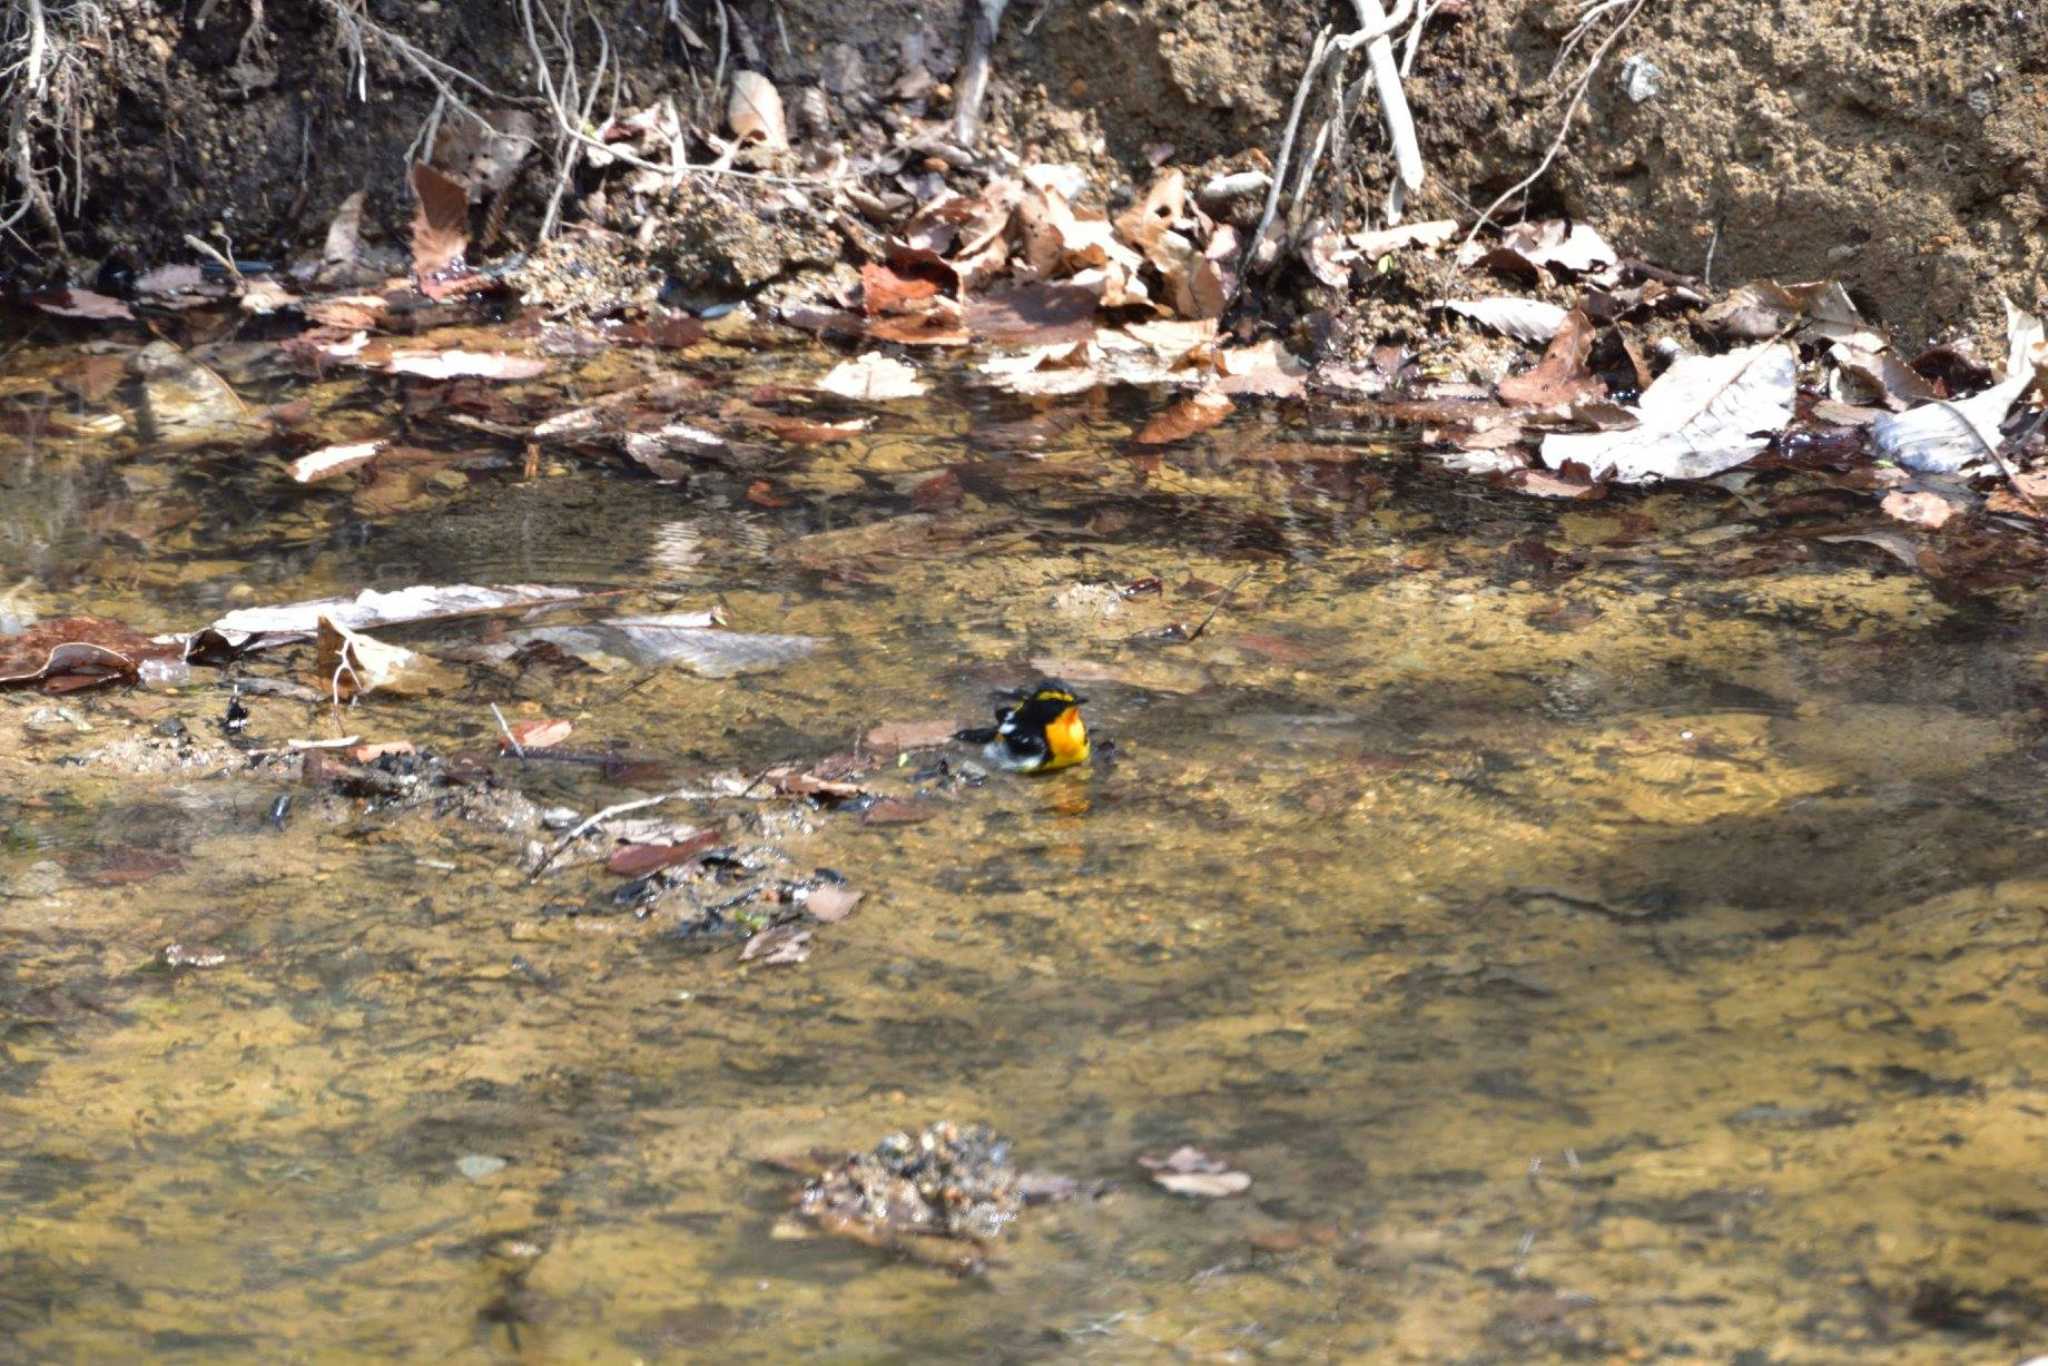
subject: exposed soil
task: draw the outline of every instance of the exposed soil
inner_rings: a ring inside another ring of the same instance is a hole
[[[1954,0],[1849,6],[1803,0],[1731,9],[1649,1],[1605,56],[1556,162],[1532,191],[1531,211],[1586,217],[1620,248],[1687,273],[1714,279],[1835,277],[1907,347],[1950,327],[1997,336],[2000,292],[2030,301],[2040,288],[2048,178],[2048,30],[2018,8]],[[106,260],[137,266],[190,257],[181,236],[220,229],[250,258],[315,247],[345,196],[367,189],[366,234],[399,240],[410,209],[403,170],[434,96],[419,74],[373,43],[359,94],[350,51],[325,4],[269,5],[251,47],[247,3],[229,0],[198,28],[199,6],[106,0],[106,31],[81,45],[92,76],[75,99],[78,154],[46,144],[38,163],[82,168],[83,192],[54,186],[65,255],[30,214],[0,256],[32,277],[59,268],[86,279]],[[1004,21],[989,99],[988,140],[1022,155],[1081,164],[1111,204],[1151,178],[1155,161],[1206,173],[1254,166],[1275,147],[1315,24],[1346,9],[1295,0],[1017,0]],[[1428,26],[1409,83],[1431,178],[1410,216],[1465,217],[1533,169],[1556,135],[1573,85],[1607,28],[1595,28],[1551,77],[1578,0],[1448,0]],[[899,135],[912,119],[947,116],[964,33],[949,5],[745,0],[726,37],[736,66],[754,54],[811,140],[860,145]],[[688,118],[704,116],[720,33],[715,6],[681,5],[703,50],[664,21],[660,0],[601,0],[593,6],[623,67],[622,107],[672,92]],[[518,10],[511,0],[440,6],[370,0],[368,15],[520,105],[536,85]],[[672,240],[648,245],[646,260],[688,290],[693,270],[745,289],[828,263],[829,237],[739,233],[700,206],[685,216],[718,228],[696,236],[740,243],[740,264]],[[1352,135],[1353,212],[1379,213],[1390,171],[1376,118],[1365,117]],[[531,245],[547,201],[547,169],[534,157],[506,202],[505,246]],[[598,176],[586,170],[568,201],[567,222],[590,216]],[[1379,307],[1404,303],[1410,289],[1398,276],[1373,285]],[[728,193],[722,219],[747,219],[747,197]]]

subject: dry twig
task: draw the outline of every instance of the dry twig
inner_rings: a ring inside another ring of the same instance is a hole
[[[1250,265],[1272,226],[1287,179],[1307,102],[1327,62],[1337,64],[1333,86],[1334,118],[1344,116],[1342,62],[1360,46],[1369,48],[1375,82],[1404,185],[1420,188],[1423,172],[1412,122],[1387,38],[1409,22],[1416,0],[1399,0],[1392,14],[1385,13],[1378,0],[1352,0],[1361,27],[1341,36],[1326,26],[1317,35],[1295,94],[1259,223],[1246,244],[1243,265]],[[1329,119],[1321,125],[1308,160],[1308,170],[1297,180],[1290,220],[1298,224],[1304,216],[1301,206],[1312,180],[1312,173],[1332,137]],[[1249,271],[1240,268],[1240,280]]]

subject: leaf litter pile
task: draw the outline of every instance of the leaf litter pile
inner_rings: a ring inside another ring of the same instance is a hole
[[[807,168],[807,187],[778,190],[786,214],[830,216],[844,240],[842,261],[746,299],[674,309],[642,290],[561,300],[526,258],[476,266],[471,210],[504,167],[414,165],[410,258],[365,244],[360,197],[341,207],[321,251],[278,272],[245,273],[230,259],[164,266],[135,278],[126,298],[69,288],[32,299],[42,318],[91,335],[52,387],[98,414],[49,419],[53,432],[146,438],[156,447],[276,460],[296,483],[344,482],[366,516],[431,507],[491,468],[538,472],[559,459],[624,460],[660,481],[685,485],[705,467],[762,470],[751,498],[775,507],[777,453],[852,439],[944,377],[1041,405],[1084,404],[1108,389],[1150,396],[1130,444],[1171,449],[1208,437],[1238,450],[1271,436],[1251,407],[1303,405],[1318,423],[1397,424],[1446,466],[1540,498],[1595,499],[1619,485],[1706,480],[1763,509],[1777,490],[1802,513],[1822,491],[1846,513],[1879,512],[1893,529],[1831,528],[1921,571],[1963,579],[2034,566],[2047,491],[2041,397],[2048,350],[2037,315],[2012,303],[2003,355],[1978,357],[1962,342],[1901,352],[1837,282],[1753,282],[1727,291],[1617,251],[1585,223],[1531,220],[1464,241],[1450,220],[1304,235],[1288,252],[1249,244],[1237,223],[1241,175],[1196,184],[1171,165],[1115,212],[1084,170],[1070,165],[965,159],[913,149],[852,165]],[[610,177],[604,213],[653,224],[683,181],[674,113],[658,106],[620,113],[600,130],[586,160]],[[1293,270],[1367,321],[1383,303],[1438,320],[1426,342],[1339,335],[1329,310],[1293,321],[1263,315],[1264,283]],[[793,153],[779,102],[770,88],[735,88],[729,162],[784,172]],[[402,385],[402,421],[373,418],[323,380],[384,376]],[[736,356],[790,353],[770,382],[733,383]],[[314,391],[284,403],[250,403],[244,391],[294,380]],[[809,332],[841,352],[823,363],[794,357],[792,338]]]

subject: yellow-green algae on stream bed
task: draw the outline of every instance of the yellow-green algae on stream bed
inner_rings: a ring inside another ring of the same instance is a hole
[[[1080,687],[1116,764],[960,790],[926,823],[878,828],[828,811],[780,826],[797,869],[837,868],[868,895],[793,968],[739,963],[738,940],[676,941],[656,919],[548,914],[612,885],[588,866],[525,881],[516,840],[426,809],[383,815],[301,793],[282,831],[265,824],[278,779],[56,763],[176,720],[207,733],[224,700],[213,688],[0,699],[0,1339],[18,1360],[1528,1360],[2009,1361],[2048,1344],[2048,959],[2038,613],[1942,606],[1919,579],[1842,557],[1722,573],[1739,508],[1703,489],[1572,512],[1411,469],[1388,490],[1201,442],[1137,476],[1114,439],[1137,418],[1097,411],[1041,463],[1027,486],[996,479],[939,510],[904,503],[904,473],[947,469],[988,413],[947,399],[776,467],[782,511],[744,500],[753,470],[666,489],[607,470],[443,481],[415,512],[366,518],[347,490],[242,489],[249,513],[177,529],[153,556],[96,538],[87,509],[139,481],[194,495],[199,477],[134,456],[83,491],[73,549],[38,567],[37,607],[195,626],[221,607],[422,579],[655,584],[681,602],[723,601],[733,629],[812,633],[828,643],[802,663],[756,678],[486,675],[465,695],[365,701],[349,728],[443,745],[489,743],[489,701],[699,766],[743,769],[845,749],[874,722],[980,714],[987,686],[1055,666]],[[988,1120],[1028,1166],[1115,1187],[1025,1214],[982,1282],[963,1282],[835,1240],[787,1238],[788,1179],[757,1159],[820,1147],[847,1151],[939,1116]],[[1197,1203],[1152,1188],[1134,1158],[1189,1141],[1254,1178],[1244,1197]],[[92,875],[94,849],[140,841],[177,861],[136,884]],[[1131,638],[1208,612],[1200,593],[1254,571],[1198,640],[1149,646]],[[275,739],[326,727],[324,708],[255,697],[253,728]],[[536,795],[589,809],[630,796],[573,771]],[[223,955],[217,967],[165,969],[170,943]],[[1583,573],[1552,574],[1529,541],[1586,558]],[[1155,574],[1162,598],[1101,592]]]

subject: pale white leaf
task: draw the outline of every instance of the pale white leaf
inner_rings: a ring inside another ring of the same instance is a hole
[[[846,398],[871,401],[919,397],[928,391],[911,366],[879,352],[871,352],[840,364],[816,382],[814,388]]]
[[[511,380],[534,378],[548,370],[548,362],[541,358],[515,356],[503,353],[485,353],[452,350],[440,352],[406,351],[393,353],[386,367],[389,372],[432,379],[446,379],[466,377]]]
[[[777,89],[767,77],[758,72],[743,70],[734,73],[727,114],[728,123],[736,137],[743,142],[757,142],[770,149],[779,150],[788,148],[787,129],[783,103]]]
[[[389,444],[384,439],[329,446],[309,453],[291,462],[289,469],[293,480],[302,483],[308,483],[337,476],[369,463]]]
[[[361,630],[431,618],[451,617],[573,600],[586,595],[579,589],[535,585],[481,586],[473,585],[414,586],[392,591],[365,590],[353,598],[332,598],[289,604],[238,609],[218,619],[210,628],[235,643],[256,634],[311,635],[323,616],[348,629]]]
[[[2039,318],[2017,309],[2007,300],[2009,353],[2006,378],[1991,388],[1967,399],[1929,403],[1877,421],[1872,428],[1873,443],[1881,455],[1919,473],[1952,473],[1974,463],[1992,458],[2003,439],[2000,426],[2010,409],[2035,379],[2033,356],[2043,343],[2043,324]]]
[[[1435,300],[1431,306],[1450,310],[1515,339],[1532,343],[1546,342],[1554,336],[1568,315],[1568,309],[1546,301],[1510,296],[1496,296],[1474,300]]]
[[[1371,261],[1395,251],[1411,247],[1435,247],[1445,244],[1458,234],[1457,220],[1434,220],[1351,234],[1348,241],[1359,254]]]
[[[1682,356],[1644,392],[1636,410],[1640,425],[1628,430],[1550,435],[1542,443],[1541,458],[1553,470],[1572,462],[1585,466],[1596,479],[1607,474],[1619,482],[1705,478],[1743,464],[1766,448],[1770,435],[1791,422],[1797,381],[1797,355],[1789,345],[1773,344],[1739,349],[1720,356]]]
[[[1242,1193],[1250,1187],[1252,1179],[1248,1174],[1236,1171],[1183,1173],[1162,1171],[1152,1174],[1154,1182],[1172,1193],[1197,1198],[1220,1198]]]

